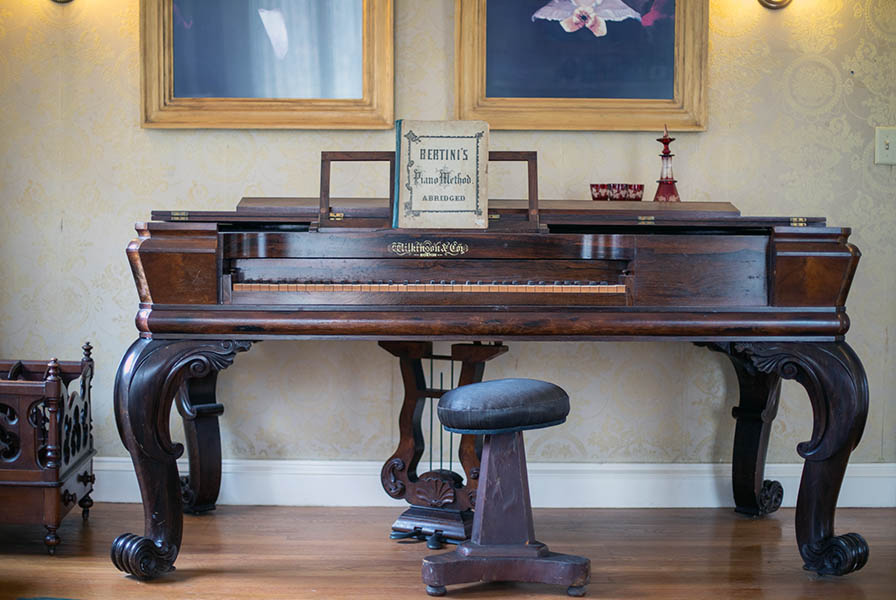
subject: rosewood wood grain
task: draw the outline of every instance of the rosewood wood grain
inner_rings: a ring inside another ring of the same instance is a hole
[[[583,290],[579,292],[572,291],[527,293],[523,292],[460,292],[454,293],[433,291],[429,292],[301,292],[233,291],[231,295],[231,305],[252,305],[331,306],[335,304],[369,306],[453,306],[486,306],[490,304],[531,306],[538,305],[563,307],[604,306],[626,306],[627,298],[624,285],[621,290],[603,293],[587,293]]]
[[[712,349],[726,353],[735,369],[739,385],[739,405],[732,409],[732,414],[736,421],[732,467],[732,482],[736,511],[750,516],[762,516],[778,510],[783,498],[783,489],[779,481],[764,479],[766,455],[773,421],[777,413],[780,395],[781,379],[777,373],[769,373],[758,370],[747,356],[732,351],[729,344],[704,344]]]
[[[633,304],[638,306],[713,307],[759,307],[768,305],[767,271],[768,253],[768,239],[766,235],[705,235],[700,237],[698,245],[692,237],[670,234],[638,236],[636,240],[636,257],[632,264]]]
[[[595,205],[590,201],[575,200],[539,199],[539,213],[552,215],[563,214],[578,216],[636,213],[642,215],[684,215],[690,218],[710,219],[714,217],[731,218],[740,217],[740,211],[730,202],[686,202],[668,206],[658,203],[635,201],[605,201]],[[317,213],[320,197],[242,197],[238,203],[235,211],[189,211],[190,218],[216,216],[215,221],[224,221],[235,215],[267,216],[280,217],[291,215],[301,215],[312,217]],[[338,202],[340,207],[347,210],[346,218],[360,215],[354,211],[371,209],[382,210],[389,198],[357,197],[331,198],[331,202]],[[527,200],[501,199],[490,199],[489,205],[503,211],[508,210],[519,211],[524,214],[528,205]],[[172,211],[152,210],[152,219],[170,220]],[[762,219],[783,224],[791,222],[789,217],[743,217],[753,219]],[[824,225],[825,218],[809,217],[802,222],[813,226]],[[490,151],[490,161],[496,155],[504,151]]]
[[[426,242],[442,242],[455,251],[442,252],[436,257],[442,260],[467,259],[562,260],[630,260],[633,256],[634,237],[629,234],[603,233],[583,233],[553,234],[514,232],[487,235],[472,233],[468,230],[447,230],[431,231],[386,229],[375,231],[332,232],[280,231],[236,231],[223,233],[222,250],[224,259],[256,258],[344,258],[363,259],[428,258]]]
[[[188,379],[177,394],[177,407],[183,419],[186,447],[189,460],[189,475],[181,477],[181,488],[184,504],[184,511],[191,514],[198,514],[214,510],[220,488],[221,476],[221,445],[218,418],[224,412],[224,406],[216,402],[215,395],[217,371],[212,371],[205,377]]]
[[[219,263],[217,227],[213,224],[195,223],[190,225],[171,223],[148,223],[145,229],[137,228],[144,234],[129,245],[128,252],[134,276],[141,294],[141,301],[146,302],[145,297],[156,303],[176,302],[191,304],[216,304],[218,300],[218,277]]]
[[[183,504],[176,460],[183,452],[183,445],[172,442],[168,425],[171,406],[175,397],[190,378],[203,379],[231,364],[236,354],[249,348],[250,342],[181,340],[173,341],[140,338],[132,345],[121,362],[115,381],[114,396],[116,420],[122,441],[131,455],[140,488],[144,511],[144,532],[142,536],[129,533],[119,535],[113,543],[111,551],[112,562],[118,569],[141,579],[149,579],[172,570],[181,544],[183,516]]]
[[[771,238],[773,269],[772,274],[773,286],[772,304],[779,306],[844,306],[861,253],[858,249],[847,241],[850,231],[846,229],[836,232],[815,232],[801,228],[776,228]]]
[[[850,346],[844,342],[820,343],[758,342],[731,345],[729,352],[750,361],[758,372],[798,381],[807,390],[813,411],[813,429],[811,439],[797,445],[797,451],[805,460],[796,508],[796,533],[799,550],[805,563],[804,568],[825,575],[843,575],[862,568],[868,559],[868,544],[858,533],[834,534],[834,516],[837,498],[850,454],[861,439],[868,411],[868,386],[863,366]]]
[[[603,227],[634,226],[653,229],[658,226],[688,227],[696,231],[712,229],[725,229],[733,233],[751,228],[791,228],[790,224],[798,219],[801,226],[811,227],[815,230],[825,229],[826,220],[821,217],[779,217],[741,216],[735,206],[725,202],[682,202],[674,206],[663,203],[632,201],[611,201],[595,203],[589,201],[539,200],[539,222],[553,232],[585,232]],[[179,221],[236,224],[268,224],[306,229],[316,220],[319,209],[319,198],[243,198],[236,211],[152,211],[152,219],[162,221]],[[331,210],[343,213],[345,220],[365,219],[365,223],[378,222],[377,228],[390,228],[389,198],[331,198]],[[528,201],[522,200],[489,199],[490,226],[487,234],[502,230],[501,223],[508,219],[526,220]],[[832,232],[843,231],[836,228],[828,228]]]
[[[425,310],[415,306],[365,307],[321,307],[317,310],[298,310],[289,307],[235,306],[214,306],[196,310],[183,306],[171,307],[155,305],[138,315],[137,326],[140,331],[188,337],[196,335],[231,336],[238,333],[257,340],[267,337],[328,337],[332,338],[485,340],[492,339],[617,339],[746,340],[773,337],[792,339],[816,339],[830,340],[845,334],[849,325],[845,312],[834,310],[799,311],[765,310],[729,312],[707,310],[671,311],[610,309],[605,307],[588,310],[558,306],[549,311],[545,307],[471,306],[453,310],[449,307],[429,307]]]

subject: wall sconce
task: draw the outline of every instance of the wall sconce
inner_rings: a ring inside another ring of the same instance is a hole
[[[53,0],[53,2],[60,3],[60,4],[64,3],[68,3],[72,1],[73,0]]]
[[[761,5],[771,9],[779,9],[784,7],[788,5],[792,0],[758,0]]]

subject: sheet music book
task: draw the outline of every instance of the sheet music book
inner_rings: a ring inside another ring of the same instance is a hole
[[[396,124],[395,207],[392,227],[405,228],[469,228],[484,229],[488,228],[487,183],[488,141],[489,125],[483,121],[425,121],[397,120]]]

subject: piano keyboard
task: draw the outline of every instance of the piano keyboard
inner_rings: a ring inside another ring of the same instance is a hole
[[[468,282],[461,283],[441,281],[425,282],[384,283],[333,282],[325,283],[233,283],[233,292],[311,292],[315,293],[328,292],[364,292],[427,293],[537,293],[604,294],[625,294],[626,286],[622,285],[592,282],[571,282],[567,281],[547,282]]]

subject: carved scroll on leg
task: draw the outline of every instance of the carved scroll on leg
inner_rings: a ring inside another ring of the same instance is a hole
[[[386,493],[394,498],[406,498],[409,486],[417,479],[416,468],[424,451],[424,442],[421,424],[421,416],[426,401],[422,391],[427,388],[421,360],[423,356],[432,355],[432,342],[380,342],[380,346],[399,358],[405,394],[399,417],[399,443],[394,453],[386,462],[381,471],[381,482]]]
[[[739,385],[739,405],[732,410],[732,414],[737,421],[734,443],[732,465],[732,482],[736,511],[747,515],[760,516],[774,512],[779,508],[783,497],[783,488],[778,481],[763,479],[768,445],[773,421],[777,413],[780,394],[780,376],[776,373],[763,372],[756,368],[748,356],[737,353],[729,344],[709,344],[710,348],[727,353],[735,369]]]
[[[834,536],[834,517],[837,499],[850,454],[859,442],[865,425],[868,407],[868,388],[864,368],[855,353],[845,342],[791,343],[736,343],[734,349],[747,357],[759,371],[798,381],[807,390],[813,409],[813,432],[810,440],[799,444],[796,450],[805,460],[797,503],[796,518],[797,543],[807,569],[826,575],[842,575],[863,568],[868,556],[868,546],[863,537],[856,533]]]
[[[250,342],[139,339],[130,348],[123,358],[116,376],[114,395],[116,419],[121,438],[132,458],[141,492],[144,511],[144,536],[128,533],[120,535],[113,543],[111,551],[112,562],[118,569],[142,579],[149,579],[172,570],[182,542],[182,502],[176,460],[183,453],[183,445],[172,443],[168,425],[172,402],[183,384],[191,378],[203,378],[230,365],[236,353],[249,349]]]
[[[181,488],[185,513],[198,514],[214,510],[220,489],[222,454],[218,418],[224,411],[224,406],[216,402],[215,393],[217,372],[213,371],[205,377],[188,380],[181,388],[177,398],[177,406],[183,420],[185,439],[189,461],[189,477],[181,477]]]

